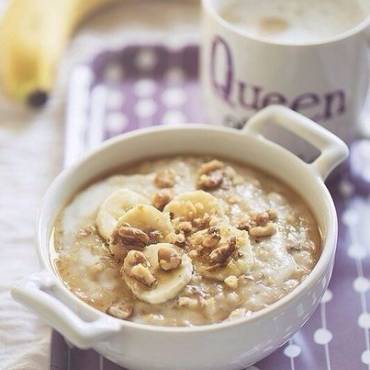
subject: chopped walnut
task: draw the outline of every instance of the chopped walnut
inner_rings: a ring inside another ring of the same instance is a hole
[[[244,216],[239,219],[238,219],[236,223],[236,227],[241,230],[245,230],[248,231],[251,226],[251,217],[250,219],[249,215],[242,215]]]
[[[191,250],[188,254],[190,258],[196,258],[198,255],[198,251],[194,250]]]
[[[191,232],[193,227],[191,222],[187,221],[183,221],[178,224],[178,229],[184,233],[187,234]]]
[[[255,226],[262,226],[266,225],[269,220],[270,222],[270,216],[268,212],[266,210],[265,212],[255,213],[254,213],[251,215],[251,219]]]
[[[216,228],[214,227],[209,228],[207,234],[205,237],[202,242],[202,246],[206,248],[215,248],[221,239],[220,231]]]
[[[193,219],[192,223],[193,227],[200,230],[203,229],[208,228],[212,220],[212,218],[207,214],[209,213],[206,213],[201,217]]]
[[[123,320],[128,318],[132,315],[133,311],[133,305],[128,303],[124,303],[120,302],[122,303],[117,303],[113,304],[108,308],[106,312],[110,315]]]
[[[124,261],[123,268],[125,272],[129,273],[132,267],[141,263],[144,264],[148,264],[148,262],[143,252],[134,250],[128,253]]]
[[[160,266],[162,270],[167,271],[173,270],[178,268],[181,264],[182,260],[181,257],[177,251],[172,247],[160,247],[158,251],[158,261]]]
[[[140,264],[133,266],[129,274],[130,276],[140,282],[144,285],[149,288],[154,286],[157,281],[156,279],[151,272],[148,267],[140,263]]]
[[[200,189],[205,190],[214,190],[218,188],[222,183],[223,179],[223,173],[220,171],[216,171],[209,174],[202,174],[199,178],[197,183],[197,187]]]
[[[251,215],[244,215],[237,223],[237,228],[241,230],[245,230],[249,231],[251,229],[255,227],[265,226],[271,221],[275,221],[277,218],[277,214],[275,210],[269,209],[269,210],[263,212],[253,213],[249,214]]]
[[[194,298],[186,297],[179,297],[178,300],[178,306],[181,307],[186,307],[192,309],[197,308],[199,304],[198,300]]]
[[[170,236],[171,242],[171,243],[176,245],[177,246],[181,248],[184,248],[186,244],[186,238],[184,234],[183,233],[179,233],[177,234],[173,234]]]
[[[160,231],[154,230],[155,231],[150,231],[148,232],[149,240],[149,244],[156,244],[160,242],[160,241],[163,237]]]
[[[154,184],[159,188],[172,188],[175,184],[175,179],[176,175],[175,171],[174,171],[170,169],[166,169],[160,171],[156,173],[154,180]]]
[[[127,251],[133,249],[141,249],[148,245],[150,241],[149,236],[143,231],[137,228],[126,225],[119,225],[114,231],[112,235],[112,239],[111,244],[115,245]]]
[[[253,238],[263,238],[272,236],[276,232],[276,228],[274,224],[270,222],[263,226],[257,226],[250,228],[249,233]]]
[[[236,289],[238,286],[238,278],[236,276],[232,275],[225,278],[224,282],[228,287],[232,289]]]
[[[228,243],[217,248],[212,251],[209,256],[210,262],[213,264],[224,264],[233,253],[235,252],[236,248],[236,239],[237,238],[233,237],[228,241]]]
[[[152,287],[156,284],[156,279],[151,272],[149,268],[149,263],[145,256],[142,252],[133,250],[128,253],[124,261],[122,269],[126,274],[138,281],[147,287]]]
[[[268,209],[267,211],[269,215],[269,219],[272,221],[276,221],[276,220],[278,217],[276,210],[272,209]]]
[[[164,188],[166,189],[162,189],[153,195],[152,200],[152,202],[153,206],[162,211],[165,206],[172,200],[173,196],[172,190]]]
[[[200,166],[199,173],[202,174],[208,174],[217,170],[223,169],[224,167],[224,163],[218,160],[212,160],[210,161],[205,163]]]

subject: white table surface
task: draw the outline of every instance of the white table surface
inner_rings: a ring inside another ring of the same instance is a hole
[[[50,328],[34,315],[18,304],[11,298],[9,290],[13,284],[24,276],[39,270],[34,242],[37,211],[46,188],[61,169],[63,164],[65,94],[70,70],[76,64],[107,45],[118,46],[141,40],[150,42],[153,38],[160,37],[174,43],[181,37],[197,38],[199,5],[198,1],[186,0],[122,0],[118,4],[98,15],[85,24],[72,41],[64,57],[59,69],[58,79],[54,93],[46,108],[38,112],[33,112],[0,97],[0,370],[44,370],[49,368]],[[0,11],[4,3],[0,0]]]

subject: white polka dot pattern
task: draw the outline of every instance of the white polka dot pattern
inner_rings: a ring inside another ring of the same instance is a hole
[[[127,125],[128,121],[127,117],[122,113],[116,112],[117,113],[112,113],[107,116],[106,121],[107,128],[112,135],[117,134],[121,132]]]
[[[153,95],[156,89],[156,84],[154,80],[150,79],[143,79],[138,81],[137,81],[134,86],[134,91],[137,96],[141,98],[144,97],[149,97]]]
[[[359,293],[365,293],[369,290],[370,286],[370,283],[368,279],[364,277],[360,276],[361,277],[357,277],[354,282],[353,285],[354,290]]]
[[[362,362],[367,365],[370,365],[370,350],[366,350],[362,352],[361,359]]]
[[[298,345],[294,344],[290,344],[284,348],[284,353],[287,357],[292,358],[298,357],[301,353],[301,349]]]
[[[317,344],[324,345],[328,344],[332,340],[333,336],[331,332],[327,329],[323,328],[319,328],[321,329],[316,330],[314,334],[314,340]]]
[[[142,99],[144,100],[139,100],[135,106],[135,113],[140,117],[144,118],[148,118],[154,115],[157,109],[157,106],[154,100],[150,99]]]
[[[351,244],[348,249],[348,253],[349,257],[360,260],[366,257],[367,252],[364,246],[357,244]]]
[[[163,124],[168,125],[175,124],[179,124],[186,123],[186,116],[180,111],[167,111],[163,116],[162,120]]]
[[[170,89],[165,90],[162,96],[163,105],[164,104],[168,107],[176,107],[180,106],[184,104],[186,100],[186,96],[185,91],[179,88],[168,88]]]
[[[366,329],[370,329],[370,314],[366,312],[360,315],[358,319],[358,325],[362,328]]]
[[[110,110],[119,110],[122,105],[124,101],[124,97],[121,91],[117,90],[113,90],[108,92],[107,101],[107,109]]]

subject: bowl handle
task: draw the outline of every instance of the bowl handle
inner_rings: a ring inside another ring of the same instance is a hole
[[[14,299],[33,310],[51,326],[57,330],[71,342],[81,348],[89,348],[98,342],[116,333],[121,329],[121,325],[117,319],[107,317],[102,315],[95,320],[90,322],[82,320],[79,316],[57,297],[65,296],[65,292],[59,285],[54,276],[49,272],[45,270],[30,276],[13,288],[11,293]]]
[[[243,128],[244,131],[260,135],[263,128],[266,124],[271,123],[281,126],[305,140],[320,150],[320,156],[312,163],[307,165],[311,167],[324,181],[332,170],[348,156],[348,148],[343,141],[329,131],[310,119],[294,111],[283,106],[272,105],[256,113]]]

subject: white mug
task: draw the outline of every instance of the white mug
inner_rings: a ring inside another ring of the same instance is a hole
[[[239,128],[257,111],[271,104],[281,104],[299,112],[318,122],[348,143],[352,141],[356,135],[369,86],[368,29],[370,22],[369,16],[351,29],[334,37],[313,43],[291,44],[280,43],[258,38],[244,32],[221,17],[220,10],[229,0],[203,0],[201,79],[207,114],[211,123]],[[315,154],[308,144],[285,132],[281,132],[271,125],[264,134],[285,146],[306,160],[310,160]],[[370,15],[370,1],[365,0],[364,4],[368,9]]]

